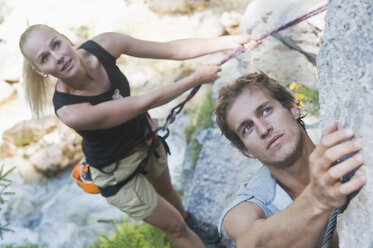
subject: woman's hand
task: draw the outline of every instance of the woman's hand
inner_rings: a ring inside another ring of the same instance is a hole
[[[246,51],[250,51],[258,47],[261,42],[262,41],[258,38],[252,37],[251,36],[247,34],[244,34],[240,35],[235,35],[231,36],[232,40],[230,41],[232,44],[232,49],[236,49],[244,44]]]
[[[201,84],[206,83],[212,82],[216,80],[218,76],[217,74],[220,70],[221,72],[221,67],[217,65],[209,64],[205,65],[203,65],[196,70],[192,75],[195,77],[197,85]]]

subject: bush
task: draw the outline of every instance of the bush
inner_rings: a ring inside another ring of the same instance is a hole
[[[212,100],[212,89],[210,88],[206,90],[208,91],[203,95],[202,103],[199,105],[195,105],[191,108],[186,110],[190,119],[191,124],[187,126],[184,130],[187,142],[188,144],[192,139],[192,135],[197,128],[199,128],[203,129],[208,127],[212,125],[212,116],[214,104]]]
[[[151,225],[144,222],[140,224],[135,222],[130,223],[126,217],[123,223],[115,223],[117,229],[115,234],[111,237],[107,237],[103,235],[99,237],[99,240],[91,248],[151,248],[174,248],[175,246],[171,243],[169,239],[162,231]]]
[[[11,182],[10,180],[6,178],[9,174],[14,168],[6,172],[4,170],[4,166],[3,164],[0,170],[0,205],[4,204],[5,202],[4,196],[13,194],[15,193],[6,191],[6,189],[10,186]],[[4,232],[8,231],[12,231],[11,229],[7,228],[9,225],[9,223],[5,224],[4,224],[0,222],[0,238],[3,239],[3,236]],[[0,209],[1,211],[1,206]]]
[[[18,246],[19,245],[7,244],[9,245],[5,245],[4,248],[38,248],[39,246],[35,244],[24,245]]]
[[[304,109],[307,112],[313,115],[318,115],[319,113],[320,108],[319,101],[319,94],[318,90],[312,89],[309,88],[301,83],[298,84],[294,82],[291,82],[288,87],[289,91],[293,94],[296,100],[299,107]]]

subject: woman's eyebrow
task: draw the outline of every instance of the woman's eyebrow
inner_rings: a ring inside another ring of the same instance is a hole
[[[58,37],[53,37],[49,42],[49,46],[52,47],[54,42],[57,38]],[[40,62],[41,57],[45,54],[45,51],[44,51],[40,52],[40,53],[37,57]]]

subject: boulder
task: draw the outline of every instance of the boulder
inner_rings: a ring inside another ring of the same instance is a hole
[[[238,34],[238,29],[242,16],[242,14],[236,11],[232,11],[227,11],[223,12],[220,18],[220,21],[224,28],[227,33],[231,35]]]
[[[2,24],[12,10],[12,9],[6,2],[6,0],[1,0],[0,3],[0,24]]]
[[[373,11],[372,2],[368,0],[332,0],[329,4],[325,22],[325,40],[317,59],[317,66],[320,83],[320,108],[321,126],[325,127],[331,120],[339,120],[339,128],[350,127],[355,130],[355,137],[362,140],[363,144],[362,152],[365,158],[365,165],[359,170],[357,174],[365,174],[368,178],[367,184],[363,187],[358,195],[350,202],[349,206],[339,218],[338,227],[340,242],[340,247],[373,247],[373,201],[373,167],[372,162],[373,156],[370,152],[373,148],[373,111],[371,107],[373,103],[373,83]]]
[[[2,159],[7,159],[8,163],[14,163],[15,167],[19,168],[19,174],[24,177],[29,173],[23,173],[28,170],[37,171],[41,172],[44,176],[51,176],[67,167],[72,165],[81,159],[83,155],[81,148],[81,138],[76,132],[65,125],[54,116],[50,116],[38,119],[22,121],[3,133],[3,142],[0,147],[0,151],[5,152],[1,156]]]
[[[5,82],[0,80],[0,105],[2,105],[12,100],[16,97],[17,93],[15,89],[9,84]]]
[[[204,0],[162,0],[160,1],[150,1],[148,2],[149,8],[153,10],[154,12],[164,14],[190,14],[194,12],[192,11],[200,11],[205,10],[208,6],[208,1]]]
[[[20,156],[15,156],[11,157],[8,157],[3,160],[4,164],[8,167],[11,168],[15,167],[15,172],[21,177],[23,182],[28,183],[36,183],[43,179],[43,176],[30,161],[30,160],[24,158]]]
[[[14,144],[7,142],[3,143],[0,143],[0,159],[4,159],[8,157],[11,157],[15,155],[17,151],[17,147]]]
[[[45,117],[39,120],[35,119],[22,121],[17,124],[3,133],[3,139],[4,141],[12,143],[18,147],[26,146],[41,139],[43,135],[57,128],[58,119],[54,117]]]

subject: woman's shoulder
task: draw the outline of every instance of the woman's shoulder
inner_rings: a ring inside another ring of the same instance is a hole
[[[107,33],[102,33],[92,38],[91,40],[99,45],[114,57],[117,58],[126,51],[130,47],[136,42],[136,39],[128,35],[122,33],[114,32],[105,32]]]
[[[84,49],[81,46],[78,50],[77,48],[77,52],[82,62],[86,64],[90,68],[94,68],[98,66],[99,61],[96,54],[95,54],[88,50]]]
[[[116,59],[117,59],[110,51],[110,49],[107,49],[107,46],[103,45],[102,42],[97,41],[93,39],[90,39],[81,44],[78,48],[77,51],[83,59],[89,58],[96,57],[102,62],[108,63],[111,64],[115,64]]]
[[[118,43],[117,38],[117,37],[119,34],[120,33],[108,32],[106,33],[102,33],[93,37],[89,42],[93,42],[95,43],[115,58],[119,57],[117,52],[115,48],[117,43]]]

